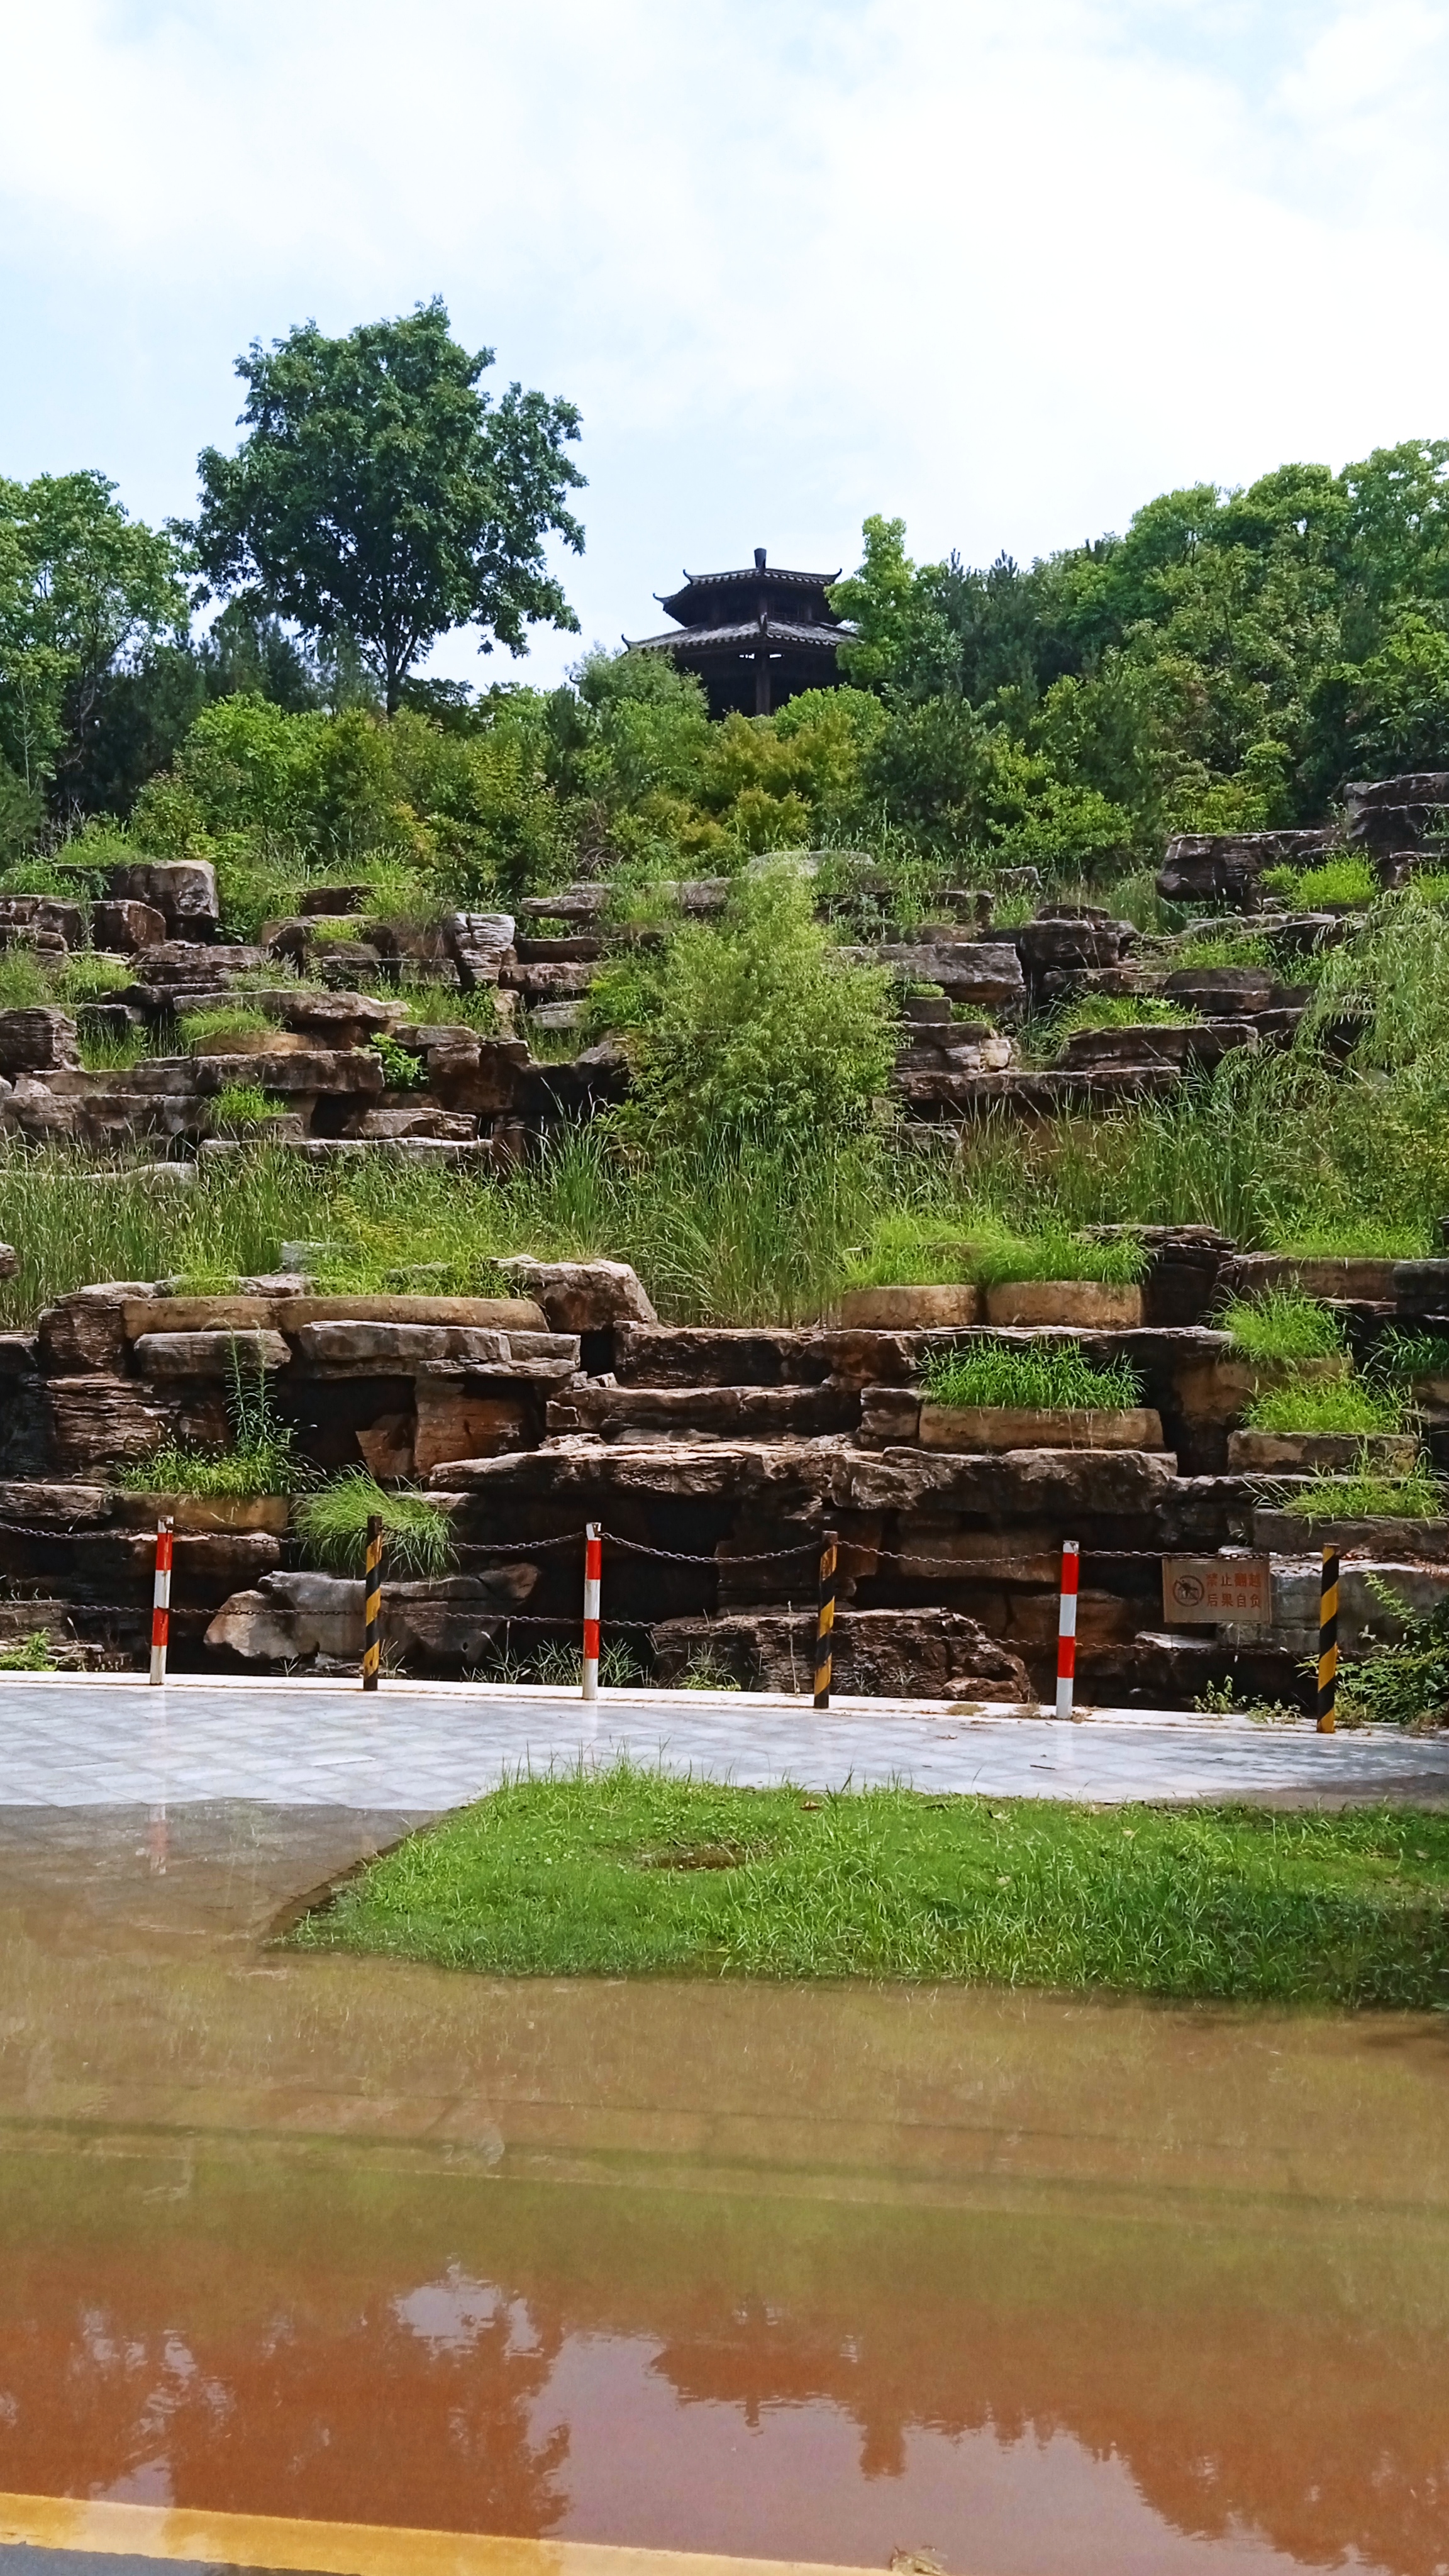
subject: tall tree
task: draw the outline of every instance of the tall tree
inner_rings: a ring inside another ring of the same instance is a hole
[[[486,652],[495,640],[522,654],[527,621],[577,631],[578,622],[544,560],[544,539],[552,532],[581,553],[584,535],[565,498],[585,480],[564,450],[580,433],[576,406],[512,385],[496,403],[477,386],[494,352],[468,352],[452,339],[445,304],[437,298],[410,314],[328,339],[309,321],[266,351],[257,342],[236,367],[249,389],[241,421],[249,433],[233,457],[208,447],[199,458],[202,509],[187,534],[217,591],[249,591],[260,608],[293,621],[324,644],[351,637],[374,663],[389,714],[397,710],[409,672],[437,637],[460,624],[480,625]]]
[[[66,805],[66,773],[110,676],[133,665],[165,636],[184,636],[189,616],[182,562],[174,537],[132,521],[114,498],[115,486],[98,472],[82,471],[20,483],[0,480],[0,755],[32,793],[48,788]]]

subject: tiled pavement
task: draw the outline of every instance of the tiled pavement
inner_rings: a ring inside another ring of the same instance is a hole
[[[925,1789],[1096,1801],[1220,1799],[1334,1805],[1389,1799],[1449,1805],[1449,1737],[1416,1738],[1381,1732],[1319,1737],[1313,1729],[1137,1712],[1095,1713],[1074,1726],[984,1710],[979,1714],[884,1702],[845,1702],[818,1716],[805,1703],[690,1694],[608,1692],[592,1712],[575,1696],[463,1685],[388,1683],[373,1697],[338,1683],[177,1680],[159,1692],[123,1677],[0,1677],[0,1807],[166,1806],[235,1798],[281,1805],[418,1811],[456,1806],[520,1770],[604,1763],[626,1752],[637,1762],[760,1786],[786,1778],[817,1790],[900,1781]]]

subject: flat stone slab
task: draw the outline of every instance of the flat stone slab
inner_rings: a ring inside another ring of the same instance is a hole
[[[903,1782],[923,1789],[1094,1802],[1228,1800],[1323,1807],[1384,1801],[1449,1805],[1449,1735],[1410,1738],[1385,1729],[1320,1737],[1309,1722],[1276,1728],[1157,1712],[1102,1711],[1075,1725],[992,1706],[845,1700],[818,1714],[806,1702],[699,1693],[608,1692],[590,1709],[577,1697],[505,1686],[386,1684],[373,1696],[327,1682],[179,1681],[158,1692],[128,1678],[56,1675],[0,1677],[0,1715],[6,1747],[5,1805],[18,1806],[184,1805],[222,1798],[258,1799],[281,1807],[449,1808],[485,1793],[523,1765],[541,1771],[620,1759],[752,1786],[788,1781],[819,1790]]]

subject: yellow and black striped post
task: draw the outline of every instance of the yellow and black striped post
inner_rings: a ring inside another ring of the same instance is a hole
[[[819,1564],[816,1653],[815,1660],[814,1705],[817,1709],[829,1708],[833,1660],[833,1631],[835,1604],[837,1561],[837,1533],[832,1529],[823,1533]]]
[[[1337,1627],[1340,1562],[1338,1549],[1325,1546],[1322,1551],[1317,1692],[1317,1728],[1320,1733],[1336,1732],[1336,1698],[1338,1663]]]
[[[381,1609],[381,1570],[383,1547],[383,1523],[379,1516],[370,1516],[367,1525],[365,1568],[364,1627],[364,1648],[362,1664],[362,1687],[364,1691],[376,1690],[379,1682]]]

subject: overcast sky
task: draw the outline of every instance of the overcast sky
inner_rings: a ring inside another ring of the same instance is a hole
[[[153,519],[192,507],[197,449],[234,440],[237,352],[310,316],[335,332],[442,292],[461,339],[497,348],[496,376],[571,396],[584,412],[586,556],[565,571],[587,642],[658,630],[651,592],[767,545],[776,561],[815,568],[855,562],[867,511],[904,515],[913,553],[1030,556],[1116,526],[1156,490],[1198,479],[1236,484],[1290,457],[1343,461],[1409,436],[1449,433],[1449,0],[610,0],[390,0],[0,0],[0,268],[5,298],[0,473],[100,466],[132,510]],[[475,678],[557,675],[579,643],[543,632],[526,666],[451,641],[436,665]]]

